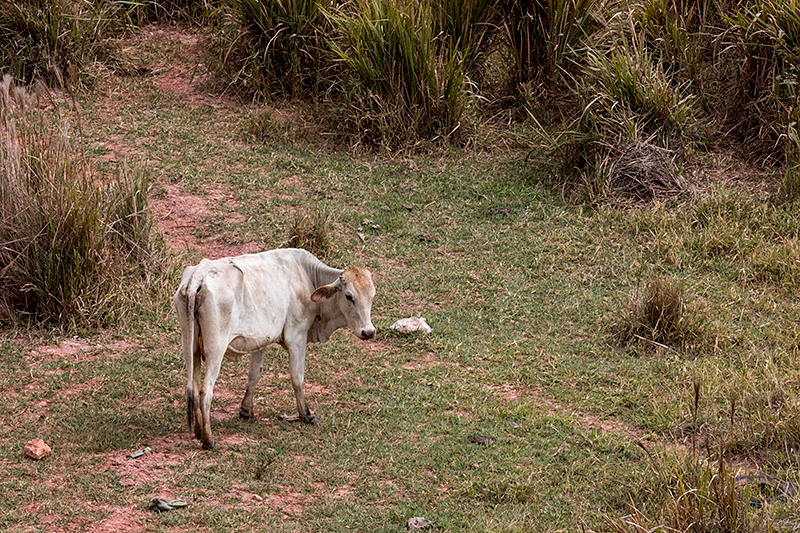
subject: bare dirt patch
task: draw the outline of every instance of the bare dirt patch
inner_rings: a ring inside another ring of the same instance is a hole
[[[300,515],[317,499],[313,496],[294,491],[286,487],[280,487],[280,493],[266,494],[261,496],[263,502],[288,515]]]
[[[157,229],[165,236],[168,245],[177,250],[200,250],[203,255],[212,259],[262,251],[266,244],[262,242],[250,242],[238,245],[228,243],[215,236],[203,238],[197,236],[195,230],[208,225],[210,219],[220,207],[234,208],[238,203],[230,192],[220,188],[208,191],[201,196],[185,193],[179,184],[169,184],[164,187],[162,194],[154,195],[150,201]],[[233,212],[225,218],[229,222],[242,222],[245,218],[240,214]]]
[[[184,459],[180,455],[158,451],[158,447],[151,446],[151,450],[138,457],[131,457],[138,450],[118,450],[108,453],[104,464],[105,468],[111,469],[118,474],[120,485],[138,488],[149,484],[164,483],[163,479],[172,474],[168,467],[179,464]]]
[[[179,55],[178,60],[155,69],[152,73],[155,85],[163,91],[175,95],[180,101],[193,107],[204,105],[215,107],[223,107],[235,105],[237,100],[226,96],[209,94],[200,88],[209,81],[209,73],[203,60],[207,47],[198,36],[186,32],[180,28],[167,25],[151,25],[141,30],[133,40],[137,43],[144,43],[153,42],[174,44],[175,49]]]
[[[102,340],[94,342],[78,337],[62,339],[58,344],[44,345],[33,348],[29,353],[32,358],[38,360],[90,360],[101,357],[117,357],[144,349],[140,345],[124,340]],[[24,345],[25,341],[19,338],[16,343]]]
[[[500,397],[505,400],[510,401],[514,401],[520,398],[521,394],[519,387],[509,383],[507,383],[500,385],[484,385],[485,388],[492,391]]]
[[[438,360],[434,352],[430,351],[413,362],[409,362],[402,365],[402,368],[406,370],[418,370],[438,366],[450,366],[455,367],[462,366],[456,362],[447,362]]]
[[[114,509],[107,518],[97,523],[87,525],[85,531],[89,533],[99,533],[136,532],[143,531],[147,515],[145,511],[138,509],[134,506],[127,506]]]
[[[551,398],[547,398],[542,395],[543,390],[539,387],[531,391],[539,404],[546,407],[548,413],[553,414],[560,412],[565,412],[574,416],[578,419],[580,425],[592,429],[597,429],[620,436],[636,439],[643,437],[644,433],[639,429],[633,426],[614,420],[606,419],[602,419],[594,414],[581,412],[573,409],[566,408]]]

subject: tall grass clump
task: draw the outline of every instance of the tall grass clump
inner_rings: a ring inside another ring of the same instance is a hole
[[[736,396],[730,398],[729,409],[717,420],[723,428],[713,440],[708,436],[698,443],[698,422],[701,394],[701,383],[696,380],[693,384],[693,402],[690,406],[692,439],[691,450],[678,449],[668,452],[652,453],[642,441],[637,443],[647,454],[652,474],[645,483],[631,498],[626,515],[619,517],[606,516],[607,529],[617,533],[638,533],[646,531],[685,531],[739,533],[781,531],[793,528],[794,522],[780,519],[791,514],[791,508],[775,505],[787,502],[797,494],[797,487],[790,481],[759,473],[732,472],[731,467],[738,413]]]
[[[628,506],[628,513],[620,517],[605,517],[608,530],[617,533],[639,533],[648,531],[713,532],[738,533],[780,531],[770,517],[758,512],[749,501],[764,501],[756,495],[757,491],[742,483],[743,479],[731,471],[724,458],[724,453],[720,450],[705,460],[696,455],[675,459],[669,459],[649,454],[654,475],[643,494],[637,495],[639,501],[632,501]]]
[[[800,119],[800,92],[797,85],[800,80],[800,0],[757,0],[742,4],[733,16],[728,18],[731,25],[726,44],[740,53],[738,74],[733,92],[735,100],[729,103],[735,112],[727,114],[740,137],[748,146],[753,155],[786,163],[789,158],[797,158],[798,145],[791,133]]]
[[[626,344],[642,341],[648,346],[665,347],[676,350],[683,350],[695,347],[703,338],[703,327],[696,311],[688,308],[684,291],[676,281],[664,277],[654,276],[649,281],[645,289],[640,291],[624,306],[614,327],[619,342]]]
[[[512,83],[517,86],[530,82],[541,83],[549,89],[554,88],[560,74],[568,68],[568,59],[577,55],[576,51],[584,48],[583,44],[586,39],[596,29],[597,21],[593,18],[596,0],[499,0],[499,6],[508,46],[514,63],[512,75]]]
[[[570,77],[569,83],[578,106],[577,117],[566,123],[560,136],[553,138],[551,144],[562,153],[564,182],[575,197],[595,202],[622,199],[640,201],[683,193],[687,187],[680,171],[687,146],[695,137],[700,120],[695,98],[689,81],[681,81],[662,51],[653,50],[636,19],[636,10],[616,14],[603,30],[594,35],[595,42],[588,51],[581,72]]]
[[[223,2],[219,0],[139,0],[128,3],[130,11],[129,17],[137,25],[142,25],[156,21],[177,21],[202,24],[210,22],[219,11]]]
[[[241,92],[260,98],[279,96],[299,97],[312,96],[325,92],[329,85],[326,78],[331,62],[324,42],[329,30],[324,12],[332,4],[331,0],[233,0],[233,30],[223,34],[224,48],[224,63],[219,67],[227,74],[231,87]]]
[[[450,42],[445,34],[438,32],[431,3],[424,1],[357,0],[329,15],[338,35],[330,44],[354,82],[349,91],[350,107],[348,128],[360,143],[385,146],[391,149],[410,145],[419,141],[458,140],[471,126],[470,106],[475,103],[462,54]]]
[[[303,248],[318,256],[322,256],[330,249],[331,243],[330,214],[324,209],[315,209],[310,212],[305,212],[297,213],[289,224],[287,246],[294,248]]]
[[[455,51],[460,55],[464,70],[473,82],[480,82],[486,75],[488,54],[493,47],[496,33],[500,25],[500,19],[499,0],[442,0],[431,2],[434,27],[434,34],[445,36],[449,48]]]
[[[134,308],[131,291],[124,288],[140,279],[157,280],[160,271],[154,263],[153,239],[147,203],[149,183],[146,173],[125,166],[110,179],[108,186],[102,187],[70,144],[69,124],[51,104],[50,111],[42,111],[37,104],[42,94],[30,93],[23,87],[15,87],[7,74],[0,85],[0,166],[0,203],[3,207],[0,216],[0,321],[7,323],[25,322],[50,324],[66,328],[106,324],[118,319],[126,309]]]
[[[28,1],[0,2],[0,64],[3,69],[2,73],[7,73],[24,83],[31,83],[35,80],[42,80],[51,85],[60,85],[62,75],[72,69],[78,76],[98,64],[113,66],[119,62],[113,39],[131,28],[131,3],[115,2],[93,2],[85,0],[56,0],[48,1]]]

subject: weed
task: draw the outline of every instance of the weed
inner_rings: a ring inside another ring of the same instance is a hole
[[[616,325],[618,340],[625,344],[638,340],[644,341],[656,346],[665,346],[681,350],[696,343],[702,335],[702,330],[697,317],[688,312],[684,293],[676,281],[664,277],[654,276],[649,281],[644,291],[633,298],[623,309]]]
[[[317,209],[309,213],[305,212],[296,214],[290,224],[288,233],[289,233],[287,245],[294,248],[303,248],[320,257],[324,257],[325,253],[329,250],[331,245],[330,238],[330,214],[324,209]]]

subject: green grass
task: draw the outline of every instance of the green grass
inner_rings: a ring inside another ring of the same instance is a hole
[[[169,288],[159,305],[91,337],[91,342],[111,347],[55,358],[31,350],[54,339],[37,329],[3,332],[0,342],[0,462],[7,473],[0,482],[0,526],[12,530],[82,527],[126,508],[146,530],[247,531],[403,531],[407,518],[424,515],[445,531],[613,531],[607,519],[630,514],[630,505],[660,522],[659,505],[672,500],[684,453],[679,446],[695,434],[762,471],[797,482],[798,396],[798,206],[772,204],[734,185],[707,186],[696,198],[625,208],[569,205],[551,188],[550,165],[543,154],[497,148],[493,151],[443,150],[427,155],[384,157],[338,153],[298,139],[287,146],[242,138],[254,110],[231,106],[188,106],[144,77],[119,80],[121,98],[87,97],[82,103],[89,158],[106,141],[130,156],[146,159],[154,187],[151,202],[170,184],[197,196],[222,191],[235,201],[212,206],[197,236],[233,244],[261,241],[268,248],[284,244],[296,213],[328,213],[328,264],[365,266],[374,272],[378,293],[372,313],[379,336],[367,344],[344,332],[309,350],[306,379],[311,407],[323,423],[312,428],[280,421],[279,414],[294,412],[285,353],[270,350],[256,397],[257,420],[247,423],[233,417],[243,392],[247,361],[226,361],[215,392],[214,428],[222,443],[215,452],[203,452],[184,426],[182,369],[177,321],[169,311]],[[621,346],[614,331],[621,312],[654,276],[675,281],[693,318],[704,325],[705,342],[657,346],[641,338]],[[127,455],[147,445],[165,456],[149,464],[158,475],[131,484],[121,468],[133,461]],[[388,329],[396,319],[421,314],[433,326],[433,334],[405,336]],[[189,501],[189,509],[156,515],[144,511],[151,498],[164,493]],[[23,458],[22,446],[36,436],[52,445],[55,454],[38,463]],[[768,511],[780,519],[797,516],[797,501]],[[657,475],[640,439],[669,466]],[[475,433],[495,437],[487,446],[469,442]],[[203,252],[191,251],[177,258],[183,265],[195,261]],[[737,401],[732,430],[728,424],[731,398]],[[696,413],[693,408],[695,382],[702,391]],[[605,431],[593,419],[617,424]],[[757,519],[765,512],[744,508]]]

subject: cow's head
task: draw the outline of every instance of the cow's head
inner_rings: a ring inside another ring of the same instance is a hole
[[[374,337],[376,331],[371,321],[371,306],[376,291],[369,271],[362,268],[351,268],[344,271],[334,283],[320,287],[310,296],[313,302],[334,301],[346,319],[348,327],[358,336],[362,339],[369,339]]]

